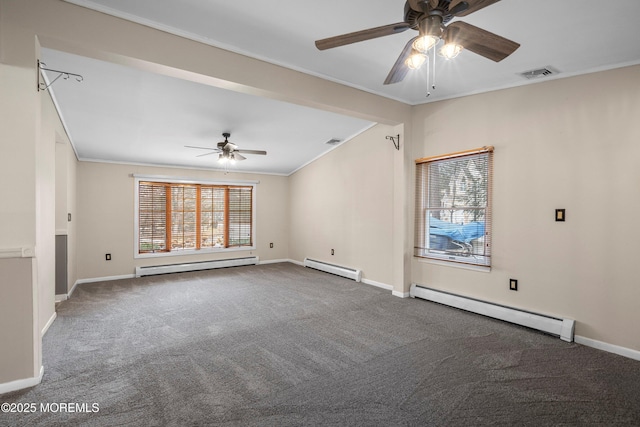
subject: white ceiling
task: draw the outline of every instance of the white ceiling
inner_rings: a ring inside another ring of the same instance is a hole
[[[67,0],[74,3],[186,37],[351,86],[412,105],[537,82],[524,79],[519,73],[548,66],[559,72],[548,80],[640,63],[640,0],[634,0],[503,0],[460,20],[520,43],[521,47],[503,61],[496,63],[465,50],[453,61],[436,60],[436,88],[427,99],[426,73],[424,69],[412,72],[401,83],[386,86],[382,83],[403,47],[417,33],[411,31],[319,52],[314,45],[314,40],[403,21],[404,0],[278,0],[251,2],[215,0]],[[82,74],[86,80],[80,84],[70,81],[54,84],[53,91],[80,159],[85,159],[192,167],[218,167],[212,160],[215,156],[195,157],[200,151],[187,149],[183,145],[215,146],[224,131],[232,132],[230,140],[244,149],[266,149],[268,156],[251,156],[234,166],[235,170],[288,174],[332,148],[323,143],[332,138],[347,140],[371,126],[370,122],[272,100],[263,99],[46,49],[42,56],[48,67]]]
[[[371,122],[274,100],[231,91],[58,51],[43,48],[42,59],[48,68],[81,74],[84,80],[78,84],[72,76],[67,80],[59,79],[50,87],[80,161],[102,161],[193,168],[223,169],[288,175],[332,148],[325,143],[333,138],[347,140],[373,125]],[[267,156],[246,154],[246,159],[233,165],[219,165],[216,154],[199,157],[212,151],[193,149],[184,146],[216,147],[217,142],[223,141],[222,132],[232,133],[229,140],[244,150],[267,150]],[[56,73],[46,72],[49,82],[55,78]]]

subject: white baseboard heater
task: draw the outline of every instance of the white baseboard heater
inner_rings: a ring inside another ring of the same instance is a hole
[[[304,266],[333,274],[347,278],[360,282],[362,273],[361,270],[336,265],[316,260],[305,258],[304,262]]]
[[[221,268],[259,264],[259,257],[255,256],[256,257],[250,257],[197,262],[188,263],[153,266],[135,267],[135,276],[138,277],[171,273],[195,271]]]
[[[490,317],[527,327],[545,332],[559,337],[563,340],[569,342],[573,342],[574,336],[575,320],[557,318],[521,310],[461,296],[428,288],[414,284],[412,284],[410,290],[410,296],[420,298]]]

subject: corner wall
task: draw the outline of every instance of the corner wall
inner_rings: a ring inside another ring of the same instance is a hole
[[[77,279],[76,264],[76,228],[77,216],[76,201],[77,173],[78,161],[64,128],[56,115],[56,143],[55,147],[56,165],[56,200],[55,225],[56,235],[63,235],[67,236],[67,276],[66,293],[70,292]],[[68,214],[71,214],[71,221],[68,220]]]
[[[434,103],[415,107],[413,117],[415,141],[414,158],[436,155],[489,145],[495,146],[494,160],[492,272],[485,273],[431,264],[413,259],[413,282],[483,300],[576,320],[576,335],[640,351],[640,336],[636,330],[640,320],[640,293],[635,266],[635,244],[640,238],[636,215],[640,208],[640,169],[637,164],[640,154],[640,66],[625,68]],[[554,222],[555,208],[566,208],[566,222]],[[519,290],[515,292],[509,290],[508,278],[519,279]]]
[[[394,219],[393,193],[394,189],[394,156],[402,156],[385,137],[397,133],[393,126],[377,125],[300,170],[291,176],[289,200],[291,205],[290,240],[290,259],[301,262],[306,257],[363,270],[363,279],[371,280],[389,286],[393,286],[393,264],[394,247],[393,243]],[[331,249],[335,249],[335,255],[331,256]]]
[[[56,139],[61,125],[55,108],[48,92],[42,91],[38,93],[41,100],[41,114],[40,135],[37,141],[36,158],[36,243],[35,249],[37,265],[38,298],[39,312],[39,330],[42,335],[54,319],[55,311],[55,272],[56,198]]]

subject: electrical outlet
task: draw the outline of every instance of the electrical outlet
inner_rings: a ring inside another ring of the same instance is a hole
[[[334,249],[331,249],[331,254],[333,257],[334,253]]]
[[[106,261],[110,261],[111,259],[111,254],[107,253],[106,255],[105,253],[105,257]]]
[[[274,246],[274,244],[272,243],[270,243],[270,248],[273,248]]]
[[[514,279],[510,279],[510,290],[517,291],[518,289],[518,280]]]

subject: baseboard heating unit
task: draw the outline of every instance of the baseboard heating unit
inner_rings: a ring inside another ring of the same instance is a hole
[[[412,283],[410,291],[410,297],[419,298],[442,304],[516,324],[545,332],[559,337],[563,340],[569,342],[573,342],[574,336],[575,320],[557,318],[482,301],[436,290],[413,284]]]
[[[316,260],[305,258],[303,266],[326,272],[347,278],[360,282],[362,274],[361,270],[336,265]]]
[[[221,268],[230,267],[250,265],[257,265],[259,262],[259,257],[250,257],[197,262],[154,266],[136,267],[135,270],[135,276],[138,277],[171,273],[195,271]]]

